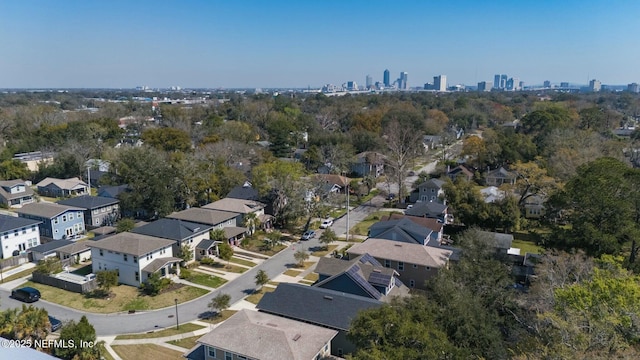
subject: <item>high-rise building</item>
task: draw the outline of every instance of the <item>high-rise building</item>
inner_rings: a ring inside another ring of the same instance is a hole
[[[500,89],[500,78],[501,80],[500,74],[496,74],[494,77],[493,87],[497,89]]]
[[[370,75],[366,75],[366,80],[365,85],[366,83],[366,88],[369,89],[373,86],[373,81],[371,76]]]
[[[627,91],[631,92],[636,93],[640,92],[640,85],[637,83],[630,83],[632,84],[628,84]]]
[[[406,72],[402,72],[401,71],[400,76],[398,83],[398,88],[404,90],[406,90],[408,87],[408,73]]]
[[[359,89],[357,83],[354,81],[348,81],[346,87],[348,91],[358,91]]]
[[[551,82],[549,80],[545,80],[547,81],[544,81],[543,87],[546,88],[550,88],[551,86]]]
[[[385,87],[390,87],[390,72],[387,68],[384,72],[383,77],[383,83]]]
[[[447,87],[446,82],[446,75],[440,75],[434,77],[433,88],[437,91],[446,91]]]
[[[489,91],[492,89],[493,85],[491,82],[482,81],[477,84],[477,90],[480,91]]]
[[[599,92],[601,89],[601,82],[595,79],[594,79],[589,82],[589,90],[592,92]]]
[[[561,88],[569,88],[569,82],[561,82],[560,85]]]
[[[506,74],[502,74],[500,78],[500,89],[506,89],[507,87],[508,76]]]

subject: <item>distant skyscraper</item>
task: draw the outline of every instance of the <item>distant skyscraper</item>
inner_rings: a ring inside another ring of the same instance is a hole
[[[544,81],[543,87],[546,88],[550,88],[551,86],[551,84],[549,80],[545,80],[547,81]]]
[[[390,87],[390,72],[387,68],[384,72],[383,79],[383,83],[385,87]]]
[[[500,89],[506,89],[507,87],[508,76],[506,74],[502,74],[500,78]]]
[[[480,91],[484,92],[485,91],[489,91],[492,89],[493,85],[491,82],[482,81],[477,84],[477,90]]]
[[[569,88],[569,82],[561,82],[560,85],[561,88]]]
[[[373,86],[373,81],[371,76],[370,75],[366,75],[366,80],[365,85],[366,83],[366,88],[369,89]]]
[[[494,77],[493,87],[497,89],[500,89],[500,78],[501,80],[500,74],[496,74]]]
[[[630,83],[632,84],[628,84],[627,91],[631,92],[636,93],[640,92],[640,85],[637,83]]]
[[[601,82],[595,79],[594,79],[589,82],[589,90],[593,92],[599,92],[601,89]]]
[[[408,73],[406,72],[401,72],[398,84],[399,85],[398,88],[404,90],[406,90],[408,87]]]
[[[348,81],[346,86],[348,91],[358,91],[359,89],[357,83],[354,81]]]
[[[446,79],[446,75],[440,75],[434,77],[434,81],[433,84],[434,90],[439,91],[445,91],[447,90]]]

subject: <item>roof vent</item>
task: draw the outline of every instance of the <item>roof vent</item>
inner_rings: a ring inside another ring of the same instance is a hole
[[[372,271],[377,273],[381,273],[381,270],[379,269],[373,269]]]
[[[266,325],[273,327],[278,327],[277,324],[270,323],[266,323]]]
[[[301,335],[302,334],[297,334],[293,337],[293,341],[296,341],[300,339]]]
[[[193,231],[194,233],[200,231],[200,227],[197,227],[193,229]]]
[[[402,247],[402,245],[400,244],[394,244],[394,246],[398,247]]]
[[[333,297],[331,296],[325,295],[323,298],[327,300],[333,300]]]

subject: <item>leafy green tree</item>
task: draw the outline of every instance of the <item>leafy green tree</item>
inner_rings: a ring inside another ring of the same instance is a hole
[[[124,232],[132,230],[135,226],[135,222],[133,219],[129,218],[123,218],[118,221],[118,222],[116,226],[116,232],[121,233],[119,232]]]
[[[96,274],[96,280],[98,285],[100,289],[104,295],[108,295],[111,288],[118,285],[119,275],[117,270],[106,270],[102,271],[98,271]]]
[[[65,324],[60,331],[60,340],[64,343],[69,343],[73,342],[77,346],[67,347],[54,347],[54,356],[67,360],[77,359],[90,360],[96,360],[100,359],[100,353],[105,351],[102,342],[97,343],[96,333],[94,327],[89,323],[87,318],[83,315],[79,322],[72,320]],[[81,343],[85,344],[92,343],[97,346],[80,346]]]
[[[209,308],[210,308],[216,312],[216,316],[220,316],[223,310],[227,309],[230,306],[231,296],[228,294],[221,293],[214,297],[209,304]]]
[[[257,285],[261,291],[262,287],[270,281],[269,277],[265,271],[263,270],[259,270],[255,277],[255,281],[256,287]]]
[[[260,221],[255,213],[251,212],[253,213],[244,214],[243,225],[249,229],[249,236],[253,236],[254,232],[255,234],[256,228],[260,228]]]
[[[6,160],[1,162],[0,163],[0,179],[6,180],[21,179],[28,179],[31,173],[25,164],[18,160]]]
[[[45,309],[32,306],[22,305],[22,309],[17,315],[13,324],[12,333],[12,338],[18,340],[27,340],[32,342],[38,340],[44,340],[50,332],[51,326],[48,318],[48,314]]]
[[[145,130],[142,134],[141,138],[145,143],[162,150],[171,152],[172,151],[179,151],[186,152],[191,150],[191,140],[188,133],[179,129],[168,127],[164,127],[160,128],[153,128]]]
[[[179,257],[186,263],[190,262],[193,258],[193,250],[189,244],[184,244],[179,248],[178,257]]]
[[[310,257],[309,253],[303,250],[298,250],[294,255],[294,257],[298,263],[297,265],[300,267],[304,266],[304,262]]]
[[[168,287],[172,282],[171,280],[167,278],[161,277],[159,273],[155,272],[149,276],[145,282],[141,286],[141,288],[146,295],[154,296],[158,295],[161,291]]]
[[[335,233],[331,228],[326,228],[322,234],[319,239],[319,242],[324,245],[324,249],[328,249],[329,244],[335,241],[337,241],[337,236]]]
[[[229,266],[230,260],[232,257],[234,253],[233,249],[226,241],[218,245],[219,254],[218,256],[223,260],[227,261],[227,266]]]
[[[56,258],[47,258],[39,261],[37,266],[35,272],[42,274],[49,275],[56,273],[62,272],[62,264],[60,260]]]

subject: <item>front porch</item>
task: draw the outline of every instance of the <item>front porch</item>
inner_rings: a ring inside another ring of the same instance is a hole
[[[179,263],[183,260],[176,257],[166,257],[164,258],[159,258],[154,260],[142,269],[143,281],[150,277],[154,273],[159,273],[160,277],[171,277],[171,275],[179,276],[180,270]]]

